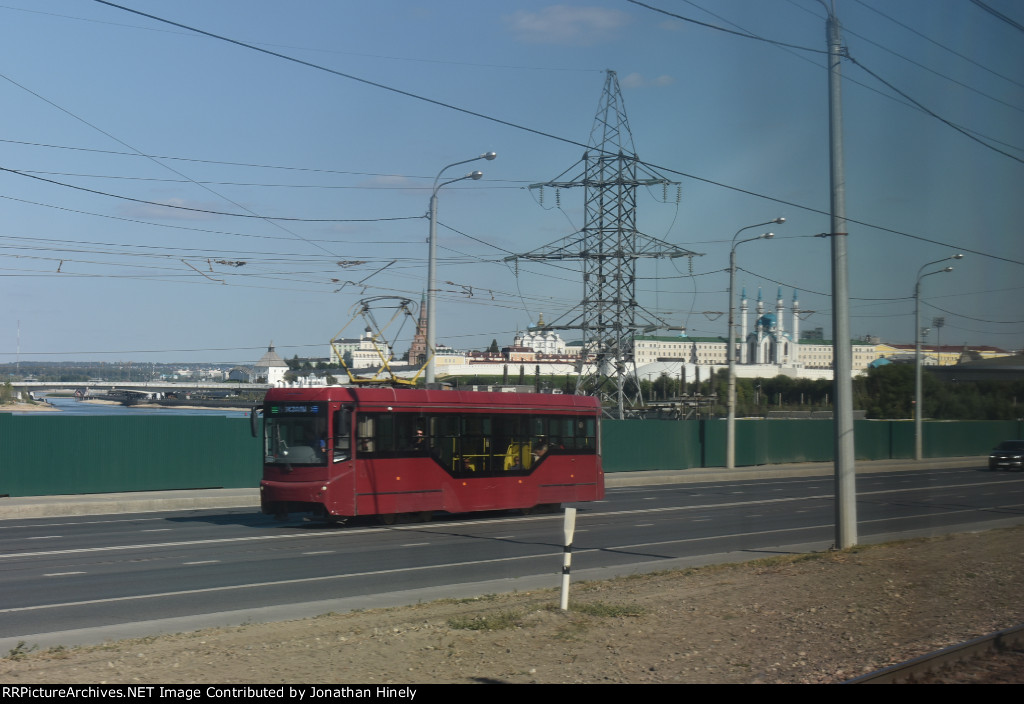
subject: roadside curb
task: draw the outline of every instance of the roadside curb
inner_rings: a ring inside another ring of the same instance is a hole
[[[183,510],[216,509],[259,509],[259,490],[255,488],[186,490],[24,497],[0,497],[0,520],[32,518],[44,518]],[[678,484],[797,477],[828,477],[834,472],[834,463],[819,462],[742,467],[731,470],[723,468],[709,468],[678,470],[649,470],[605,474],[606,486],[610,488],[664,484]],[[855,466],[858,474],[899,471],[909,471],[971,465],[986,466],[986,456],[926,459],[919,462],[912,460],[881,460],[860,462]]]

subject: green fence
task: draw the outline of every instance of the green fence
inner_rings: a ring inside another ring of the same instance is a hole
[[[660,469],[682,469],[725,466],[727,421],[717,419],[697,421],[664,421],[646,420],[602,421],[602,450],[606,472],[615,472]],[[737,420],[736,425],[736,466],[798,462],[832,462],[834,423],[829,420]],[[987,454],[997,443],[1010,438],[1024,438],[1024,421],[928,421],[923,424],[923,444],[925,457],[975,456]],[[881,421],[861,420],[854,423],[856,459],[860,460],[907,459],[914,457],[914,424],[909,421]]]
[[[27,496],[222,487],[256,487],[261,473],[260,442],[251,436],[248,419],[217,416],[101,416],[17,415],[0,413],[0,495]]]
[[[223,487],[257,487],[261,471],[259,441],[251,436],[248,419],[216,416],[102,416],[16,415],[0,413],[0,496],[28,496]],[[722,420],[686,421],[629,420],[602,422],[602,449],[606,472],[717,467],[725,465],[726,422]],[[736,465],[741,466],[795,462],[832,461],[833,422],[821,420],[737,420]],[[924,422],[924,446],[927,457],[984,455],[1001,440],[1024,437],[1024,423],[1017,421],[939,422]],[[862,460],[912,458],[914,443],[914,423],[906,421],[856,421],[855,426],[856,458]]]

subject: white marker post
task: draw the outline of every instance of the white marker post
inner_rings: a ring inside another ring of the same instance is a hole
[[[576,513],[576,508],[566,508],[565,512],[563,529],[564,537],[562,578],[562,589],[560,606],[561,610],[567,610],[569,603],[569,588],[570,578],[572,545],[575,527]]]

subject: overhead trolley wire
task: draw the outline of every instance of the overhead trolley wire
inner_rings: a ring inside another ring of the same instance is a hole
[[[234,213],[169,204],[121,195],[75,185],[0,166],[1,171],[52,184],[89,193],[143,204],[193,212],[231,217],[256,219],[272,221],[305,222],[371,222],[421,219],[425,216],[407,216],[383,218],[366,218],[358,219],[336,218],[315,218],[281,217],[249,213]]]
[[[374,87],[479,118],[590,150],[595,147],[563,137],[474,111],[339,71],[283,54],[265,49],[237,40],[119,5],[108,0],[94,0],[95,2],[236,45]],[[637,160],[645,165],[730,190],[824,215],[830,215],[825,211],[769,196],[665,167]],[[847,218],[848,222],[938,245],[953,247],[982,256],[1024,266],[1024,261],[1017,260],[962,247]],[[700,22],[693,21],[697,24],[740,36],[774,44],[823,54],[827,52],[806,47],[792,46],[747,33],[736,32]],[[671,14],[635,0],[628,0],[633,3],[663,14]],[[943,121],[962,132],[968,134],[948,121]],[[680,19],[691,20],[680,15]]]

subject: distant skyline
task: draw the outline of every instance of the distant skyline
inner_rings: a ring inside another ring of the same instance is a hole
[[[638,157],[681,185],[637,194],[640,230],[703,256],[639,264],[641,304],[694,337],[726,335],[729,243],[739,229],[785,216],[772,238],[739,247],[737,283],[755,301],[758,287],[772,304],[781,285],[787,308],[796,289],[805,315],[800,328],[831,330],[830,269],[827,238],[829,202],[824,7],[816,0],[700,0],[480,3],[465,0],[283,3],[266,0],[126,0],[117,4],[185,26],[172,26],[96,0],[16,0],[1,7],[0,258],[0,364],[28,360],[253,363],[272,340],[281,357],[324,356],[333,336],[357,337],[364,325],[350,313],[363,297],[404,296],[418,304],[426,286],[428,203],[434,178],[444,166],[494,150],[499,158],[448,169],[446,179],[480,168],[485,176],[444,187],[439,194],[438,341],[461,350],[505,344],[542,315],[550,322],[578,303],[583,291],[578,264],[502,261],[569,236],[582,225],[583,191],[526,188],[574,171],[589,137],[607,69],[617,72]],[[941,344],[1023,348],[1024,197],[1024,9],[1009,0],[985,0],[1017,26],[966,0],[836,0],[847,58],[842,67],[852,336],[913,343],[915,278],[921,265],[963,252],[953,271],[922,279],[922,322],[942,316]],[[416,329],[411,319],[389,340],[404,354]],[[197,34],[187,26],[241,43]]]

